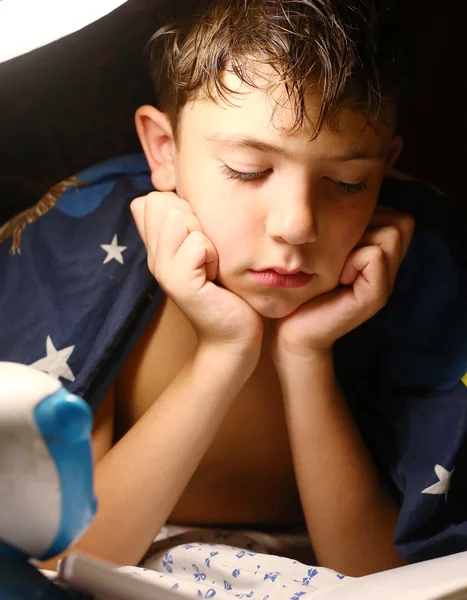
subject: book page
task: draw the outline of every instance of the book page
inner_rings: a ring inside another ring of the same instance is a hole
[[[410,565],[371,575],[350,580],[346,585],[321,590],[313,595],[313,600],[457,600],[467,600],[467,552],[461,553]]]

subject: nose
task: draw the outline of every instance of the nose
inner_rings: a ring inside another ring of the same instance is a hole
[[[283,241],[293,245],[300,245],[316,241],[317,235],[317,228],[316,207],[314,202],[310,198],[309,194],[297,194],[293,195],[285,193],[277,202],[274,208],[271,208],[267,217],[266,229],[268,236],[276,240]]]

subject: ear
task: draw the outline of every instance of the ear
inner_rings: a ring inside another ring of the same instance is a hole
[[[174,191],[176,187],[175,174],[175,143],[171,125],[166,114],[152,106],[146,105],[139,108],[135,114],[135,118],[136,130],[151,171],[151,179],[154,186],[158,191]]]
[[[386,165],[386,170],[391,169],[398,159],[403,149],[404,144],[403,139],[400,135],[395,135],[391,143],[391,146],[387,156]]]

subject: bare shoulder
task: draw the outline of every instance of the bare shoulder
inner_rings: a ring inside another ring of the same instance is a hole
[[[191,325],[184,315],[172,300],[166,298],[150,322],[136,346],[124,365],[116,380],[115,395],[116,432],[118,437],[126,432],[164,391],[196,350],[197,346],[197,336]]]

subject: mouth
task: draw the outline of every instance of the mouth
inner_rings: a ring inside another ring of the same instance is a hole
[[[250,271],[255,282],[265,287],[278,288],[299,288],[305,286],[311,281],[313,274],[299,270],[293,271],[286,271],[285,269],[277,268],[272,268],[259,271],[252,270]]]

